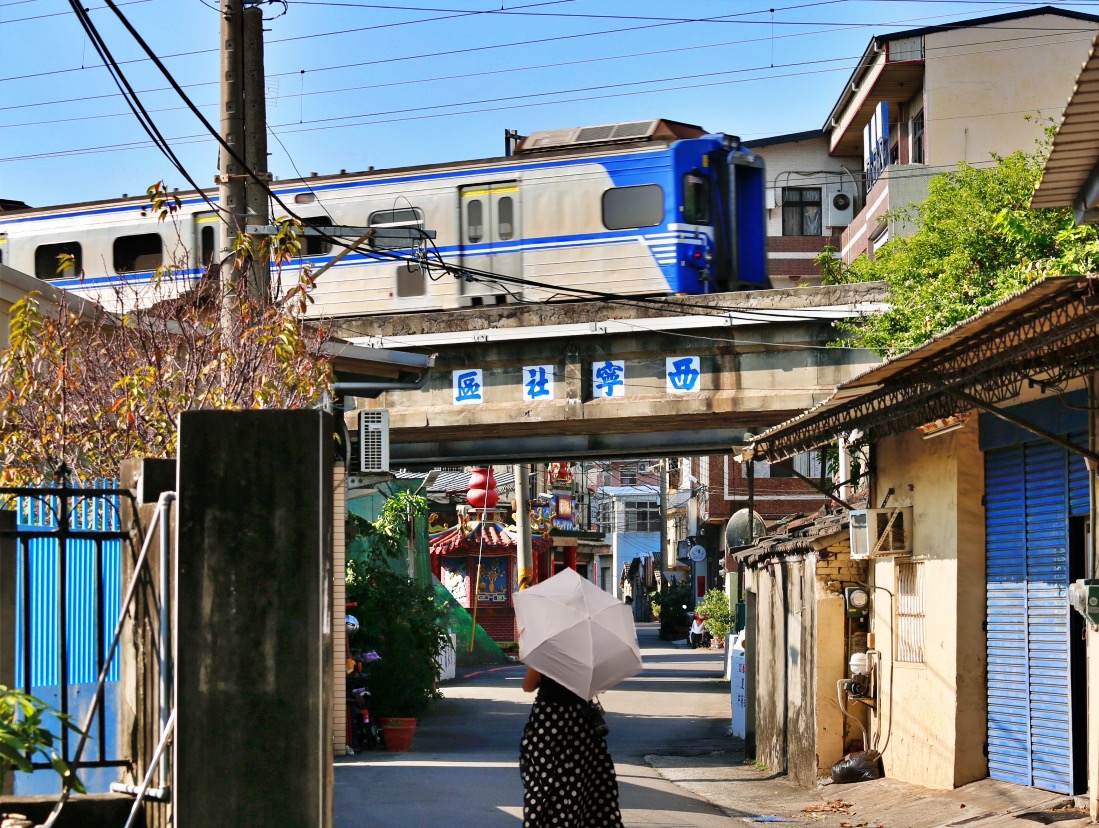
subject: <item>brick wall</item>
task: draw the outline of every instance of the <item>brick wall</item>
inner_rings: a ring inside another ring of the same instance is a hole
[[[518,637],[514,610],[509,607],[479,607],[477,611],[477,622],[495,642],[509,641],[516,641]]]

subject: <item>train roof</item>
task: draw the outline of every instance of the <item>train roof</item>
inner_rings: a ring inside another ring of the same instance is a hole
[[[475,166],[494,163],[523,164],[523,158],[536,154],[540,160],[583,156],[609,146],[618,146],[624,151],[645,149],[649,145],[666,145],[675,141],[701,137],[708,133],[702,127],[667,119],[650,120],[534,132],[521,138],[513,155],[480,158],[396,167],[365,170],[295,178],[285,178],[270,182],[273,190],[301,188],[313,184],[407,175],[428,170],[465,169]],[[138,206],[149,203],[147,194],[32,207],[19,202],[7,202],[15,206],[2,210],[0,225],[8,218],[16,218],[29,214],[127,204]],[[171,194],[182,199],[198,197],[200,190],[175,190]],[[201,190],[212,197],[216,195],[216,188]]]

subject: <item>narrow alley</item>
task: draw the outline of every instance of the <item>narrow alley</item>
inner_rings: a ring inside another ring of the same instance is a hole
[[[533,698],[520,689],[524,668],[519,664],[464,672],[443,687],[444,697],[419,724],[409,753],[367,752],[336,761],[334,825],[338,828],[411,828],[415,826],[445,826],[449,828],[514,828],[522,823],[522,789],[518,768],[518,744]],[[724,651],[680,649],[657,639],[657,624],[640,624],[637,631],[646,670],[600,697],[607,711],[608,743],[616,765],[625,826],[676,826],[680,828],[708,828],[731,824],[715,805],[667,780],[645,761],[646,755],[689,756],[728,752],[730,762],[740,762],[742,742],[726,734],[730,718],[728,684],[722,680]]]

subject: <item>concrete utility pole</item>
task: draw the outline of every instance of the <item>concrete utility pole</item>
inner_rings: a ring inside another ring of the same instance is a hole
[[[243,0],[222,0],[220,30],[220,135],[226,146],[230,147],[237,158],[245,158],[243,119],[243,18]],[[245,226],[246,204],[244,170],[234,156],[222,146],[219,152],[219,200],[223,229],[220,254],[221,261],[226,264],[233,255],[232,244],[238,232],[242,232]],[[222,265],[221,272],[222,305],[224,309],[236,289],[239,275],[234,268]]]
[[[243,10],[243,71],[245,159],[253,172],[265,183],[269,180],[267,158],[263,25],[263,13],[259,6],[252,5]],[[269,201],[267,188],[250,177],[245,180],[248,224],[265,225],[269,224]],[[254,297],[266,297],[269,285],[269,261],[267,256],[257,255],[253,261],[249,282],[249,290]]]
[[[516,464],[513,468],[515,488],[517,541],[516,545],[517,557],[517,568],[519,589],[523,589],[534,584],[532,560],[532,545],[529,503],[531,497],[529,483],[530,466],[526,464]]]

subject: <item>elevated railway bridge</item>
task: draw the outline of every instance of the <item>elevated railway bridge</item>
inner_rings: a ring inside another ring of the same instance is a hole
[[[881,283],[862,284],[720,294],[647,301],[634,300],[481,307],[455,312],[384,316],[339,321],[335,333],[359,345],[435,354],[433,365],[417,382],[400,383],[380,393],[373,386],[356,404],[388,410],[391,466],[398,468],[621,457],[723,454],[752,434],[784,421],[824,400],[836,386],[881,361],[863,349],[829,346],[839,336],[831,323],[884,308]]]

